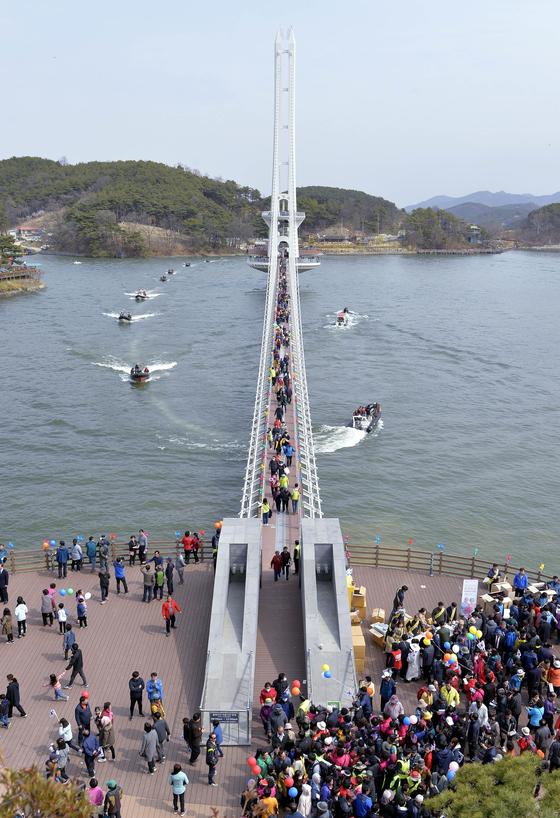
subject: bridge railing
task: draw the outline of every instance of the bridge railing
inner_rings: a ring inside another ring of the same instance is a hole
[[[52,571],[57,570],[57,563],[55,557],[57,547],[46,549],[42,547],[37,549],[21,550],[10,550],[4,563],[4,567],[11,573],[47,570]],[[174,541],[153,541],[149,543],[147,554],[150,559],[155,550],[159,550],[165,560],[169,555],[174,558],[179,551],[184,551],[180,540]],[[110,562],[114,562],[117,557],[124,557],[126,567],[128,564],[128,542],[110,542],[108,558]],[[198,557],[201,562],[212,562],[212,543],[203,541],[198,552]],[[89,558],[85,555],[85,545],[83,551],[84,565],[89,565]],[[139,565],[138,558],[135,565]]]
[[[497,564],[503,576],[507,574],[511,582],[520,567],[525,567],[525,572],[530,582],[549,582],[553,576],[546,573],[542,570],[530,570],[518,559],[515,564],[497,557],[493,561],[475,556],[470,557],[448,554],[443,551],[435,553],[389,544],[374,543],[370,544],[348,544],[349,563],[350,567],[364,566],[385,569],[394,569],[436,575],[447,575],[464,578],[483,579],[493,564]]]
[[[297,276],[297,265],[289,259],[288,276],[290,290],[291,312],[291,320],[290,324],[292,344],[293,394],[297,453],[299,474],[301,482],[301,509],[304,517],[322,517],[321,502],[315,454],[308,394],[299,295],[299,284]]]
[[[270,382],[269,371],[271,363],[276,296],[278,275],[276,259],[271,259],[269,265],[261,346],[261,351],[253,416],[241,506],[239,517],[251,517],[257,515],[266,473],[266,442],[267,412],[270,390]]]

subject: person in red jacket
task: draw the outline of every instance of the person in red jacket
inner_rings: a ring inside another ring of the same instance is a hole
[[[169,637],[171,628],[176,629],[175,620],[175,613],[181,613],[180,608],[169,594],[162,606],[162,614],[165,620],[166,626],[166,636]]]
[[[185,535],[182,539],[182,542],[184,550],[185,563],[187,566],[190,562],[190,558],[192,549],[192,539],[190,531],[186,531]]]
[[[271,699],[273,703],[276,701],[277,694],[275,689],[272,686],[270,682],[266,682],[264,687],[261,691],[260,696],[260,702],[262,706],[268,697]]]
[[[279,551],[276,551],[274,556],[271,561],[271,566],[274,570],[274,581],[277,582],[281,574],[284,566],[284,562],[282,557]]]

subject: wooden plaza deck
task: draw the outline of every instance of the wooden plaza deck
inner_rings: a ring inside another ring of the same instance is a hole
[[[212,564],[202,564],[186,568],[184,586],[177,586],[175,596],[182,612],[178,617],[178,629],[169,639],[165,637],[160,603],[141,603],[142,585],[138,567],[125,570],[131,594],[117,598],[113,578],[108,603],[101,607],[98,580],[87,568],[60,581],[47,571],[15,574],[10,579],[10,608],[21,593],[29,608],[28,635],[8,646],[2,636],[3,672],[14,674],[20,682],[22,703],[29,716],[24,720],[14,711],[11,728],[0,733],[5,764],[18,768],[35,763],[42,769],[50,742],[57,737],[57,720],[49,715],[52,707],[74,725],[73,713],[82,687],[75,683],[68,703],[54,702],[50,690],[42,687],[50,672],[61,672],[65,665],[57,626],[43,628],[39,611],[41,591],[55,580],[59,588],[90,591],[87,631],[76,632],[84,654],[84,663],[92,708],[111,700],[115,717],[116,761],[96,765],[96,774],[101,784],[114,777],[124,791],[123,818],[166,815],[172,812],[168,775],[174,762],[182,763],[190,781],[187,792],[188,814],[199,816],[239,815],[239,797],[248,777],[248,748],[224,748],[225,756],[218,765],[217,788],[208,788],[203,754],[195,769],[188,766],[184,743],[181,739],[182,717],[189,716],[198,708],[202,691],[213,582]],[[301,610],[297,576],[274,583],[268,553],[264,559],[256,664],[253,751],[264,743],[258,715],[258,696],[264,681],[271,681],[281,670],[290,678],[305,678]],[[409,587],[405,607],[413,612],[423,605],[430,610],[440,599],[447,604],[458,599],[461,585],[459,579],[393,570],[360,567],[354,570],[357,583],[367,586],[367,608],[366,631],[373,606],[389,610],[396,588],[406,580]],[[172,740],[166,746],[166,763],[158,765],[155,776],[145,775],[146,762],[138,756],[144,720],[137,716],[130,722],[128,683],[132,670],[138,670],[146,681],[154,669],[163,681],[164,702]],[[366,635],[366,672],[375,680],[378,704],[379,679],[384,665],[384,654]],[[418,684],[399,684],[398,694],[412,712]],[[71,750],[68,774],[87,776],[78,756]],[[265,531],[266,550],[272,549],[280,515],[274,515],[276,528]],[[296,517],[286,524],[287,536],[295,540],[297,529]],[[75,623],[75,597],[66,598],[71,620]]]

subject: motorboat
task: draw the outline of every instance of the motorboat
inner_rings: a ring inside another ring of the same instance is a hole
[[[150,373],[148,367],[143,364],[135,363],[130,371],[130,375],[131,381],[136,382],[144,382],[150,379]]]
[[[349,322],[349,316],[348,318],[349,311],[346,306],[343,311],[337,313],[336,322],[336,326],[347,326]]]
[[[119,324],[120,323],[128,323],[132,321],[132,317],[130,313],[129,312],[121,311],[118,317]]]
[[[173,268],[169,268],[167,271],[167,274],[170,275],[174,274],[175,272]]]
[[[166,275],[164,274],[165,275],[161,275],[159,280],[163,282],[167,281],[168,280]]]
[[[186,267],[190,267],[191,265],[191,263],[189,262],[185,262],[184,265]]]
[[[207,263],[210,263],[211,260],[209,259],[205,259],[206,264]]]
[[[146,291],[147,290],[144,290],[140,289],[137,293],[135,297],[137,302],[138,301],[143,301],[147,299],[149,297]]]
[[[381,414],[381,406],[377,403],[373,403],[364,407],[362,406],[355,410],[351,421],[346,426],[370,433],[377,425]]]

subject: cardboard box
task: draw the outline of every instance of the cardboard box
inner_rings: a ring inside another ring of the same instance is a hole
[[[374,608],[372,612],[371,623],[373,624],[377,622],[385,623],[385,610],[380,608]]]
[[[377,623],[377,625],[373,625],[370,630],[372,637],[374,643],[383,648],[384,644],[385,636],[388,626],[381,623]]]
[[[365,620],[366,616],[366,607],[356,608],[356,612],[360,620]]]
[[[365,660],[363,659],[355,659],[355,670],[358,672],[363,672],[365,669]]]
[[[366,602],[365,598],[360,595],[356,595],[355,592],[352,597],[352,607],[359,609],[361,608],[366,609]]]

